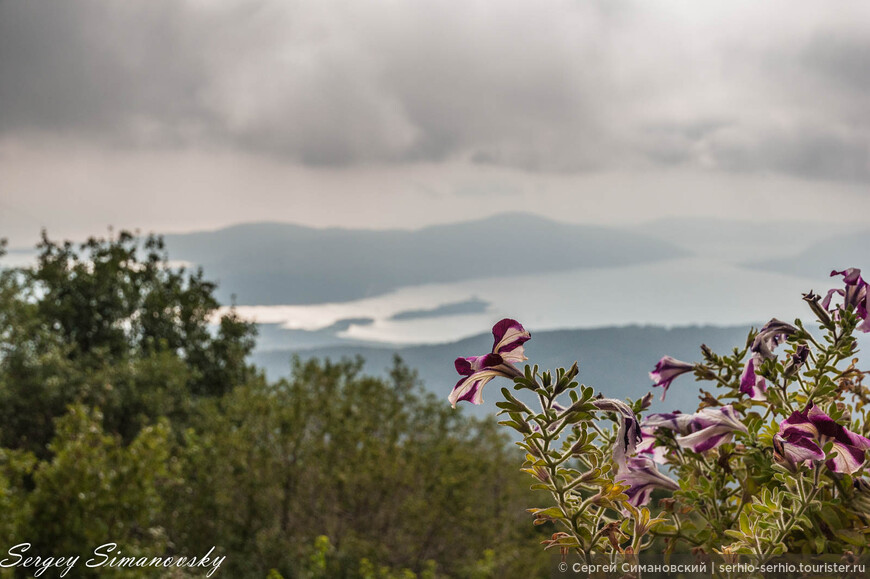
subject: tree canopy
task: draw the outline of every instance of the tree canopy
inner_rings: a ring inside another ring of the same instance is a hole
[[[0,270],[0,509],[0,548],[30,541],[34,553],[46,555],[89,554],[99,545],[114,541],[129,555],[203,554],[212,547],[228,557],[223,572],[231,577],[478,577],[546,574],[546,559],[538,544],[545,537],[532,529],[525,509],[531,496],[518,468],[518,456],[491,420],[472,420],[423,388],[413,371],[397,359],[384,377],[363,375],[361,360],[293,362],[289,378],[271,383],[245,360],[255,345],[255,327],[219,306],[214,285],[201,270],[174,266],[159,239],[122,232],[108,238],[93,238],[80,245],[43,238],[33,267]],[[165,571],[118,570],[119,576],[165,576]]]

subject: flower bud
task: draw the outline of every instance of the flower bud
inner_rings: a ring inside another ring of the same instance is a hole
[[[603,533],[602,534],[607,537],[607,539],[614,551],[620,551],[620,539],[624,536],[619,527],[619,522],[610,522],[602,529]]]
[[[653,397],[653,396],[652,392],[648,392],[641,400],[641,409],[644,410],[650,407],[652,403]]]
[[[803,298],[808,304],[811,309],[823,326],[829,329],[833,329],[834,325],[829,313],[820,303],[821,296],[817,295],[811,290],[810,292],[803,294]]]
[[[569,454],[574,455],[578,454],[585,447],[586,443],[586,439],[581,439],[574,443],[574,444],[569,451]]]
[[[664,510],[664,511],[669,513],[673,513],[676,500],[672,498],[663,498],[658,501],[658,506]]]
[[[700,348],[701,348],[702,354],[705,360],[713,362],[717,357],[710,347],[703,343]]]
[[[809,348],[804,343],[797,346],[795,353],[790,356],[783,370],[783,375],[788,378],[792,378],[797,375],[800,369],[807,360],[809,353]]]
[[[550,481],[550,476],[546,469],[540,466],[533,466],[530,473],[542,482],[546,483]]]

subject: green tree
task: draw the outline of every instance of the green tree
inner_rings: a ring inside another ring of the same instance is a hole
[[[168,466],[170,439],[170,430],[166,421],[142,429],[130,445],[124,445],[118,436],[105,433],[102,427],[102,417],[99,412],[77,404],[58,420],[56,436],[50,446],[53,456],[52,460],[40,462],[33,472],[33,489],[27,498],[28,520],[17,529],[33,545],[32,552],[39,554],[80,554],[86,560],[95,547],[108,543],[117,543],[124,556],[155,556],[163,553],[166,547],[166,532],[159,524],[163,506],[162,492],[172,475]],[[112,569],[117,576],[160,576],[155,569],[127,572]],[[83,576],[87,571],[83,562],[76,567],[76,576]]]
[[[282,576],[289,579],[325,577],[487,577],[544,575],[547,557],[537,545],[547,532],[528,525],[530,492],[516,465],[522,461],[492,421],[470,419],[421,387],[415,373],[397,360],[385,379],[362,374],[362,360],[294,362],[290,378],[272,383],[245,361],[254,344],[254,328],[229,312],[220,317],[213,284],[201,272],[171,267],[161,240],[123,233],[108,239],[91,239],[77,247],[43,238],[36,264],[30,268],[0,270],[0,511],[0,540],[10,545],[29,540],[34,552],[88,554],[96,546],[116,541],[125,555],[203,554],[213,547],[228,558],[220,571],[230,577]],[[128,576],[160,576],[150,571],[129,571]]]
[[[184,481],[173,510],[175,519],[168,525],[179,533],[173,540],[200,551],[216,541],[229,549],[228,564],[234,576],[264,576],[273,567],[286,577],[307,577],[301,562],[310,560],[318,536],[328,537],[332,548],[325,555],[326,576],[358,576],[363,557],[378,568],[406,569],[418,573],[435,564],[441,575],[467,576],[490,548],[494,576],[532,576],[544,559],[525,511],[530,493],[516,467],[518,457],[491,421],[470,420],[421,388],[415,374],[397,360],[388,380],[360,375],[362,361],[295,361],[292,378],[271,385],[261,380],[239,387],[202,417],[203,422],[188,434]]]
[[[142,240],[125,231],[113,238],[89,240],[76,249],[71,242],[55,243],[44,234],[35,267],[0,272],[0,420],[3,446],[30,450],[44,458],[53,433],[54,419],[64,414],[68,405],[79,402],[102,408],[106,428],[130,441],[143,425],[162,415],[180,418],[187,410],[192,396],[220,396],[247,379],[253,370],[244,361],[254,346],[254,327],[231,312],[220,316],[216,327],[209,324],[218,317],[218,303],[214,296],[215,284],[205,280],[202,272],[171,267],[161,239],[152,235]]]

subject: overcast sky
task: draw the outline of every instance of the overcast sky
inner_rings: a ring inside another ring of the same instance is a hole
[[[630,223],[666,216],[720,215],[750,220],[799,219],[866,221],[870,210],[870,2],[595,0],[330,1],[254,0],[0,0],[0,236],[28,245],[45,225],[54,236],[81,236],[105,231],[107,225],[166,231],[210,228],[234,222],[269,219],[325,226],[406,227],[478,217],[506,210],[528,210],[573,222]]]

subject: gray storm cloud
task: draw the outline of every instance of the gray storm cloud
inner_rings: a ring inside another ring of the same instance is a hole
[[[235,0],[228,2],[145,0],[0,1],[0,137],[7,140],[73,137],[117,148],[220,148],[265,155],[313,166],[458,160],[538,171],[570,172],[679,165],[735,172],[776,172],[803,178],[860,181],[870,178],[870,120],[865,103],[870,77],[867,3],[844,2],[822,11],[812,3],[662,2],[390,2]]]

